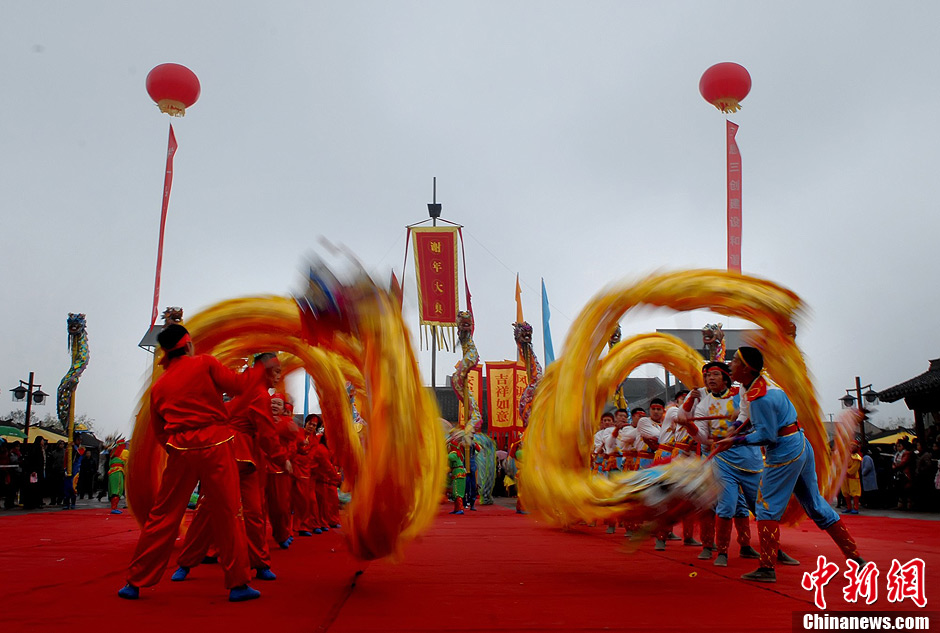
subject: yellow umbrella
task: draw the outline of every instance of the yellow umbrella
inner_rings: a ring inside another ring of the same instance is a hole
[[[909,432],[905,431],[903,432],[899,432],[883,437],[869,441],[868,444],[893,444],[902,439],[913,439],[914,435]]]
[[[54,443],[61,440],[67,444],[69,439],[66,436],[58,434],[49,430],[37,427],[29,427],[29,437],[26,443],[34,442],[36,437],[43,437],[50,443]]]

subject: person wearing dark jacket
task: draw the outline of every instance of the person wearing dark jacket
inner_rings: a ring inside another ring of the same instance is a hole
[[[36,509],[43,506],[43,487],[45,479],[47,455],[45,446],[47,441],[41,437],[36,437],[33,443],[29,445],[22,471],[23,482],[21,498],[24,509]]]

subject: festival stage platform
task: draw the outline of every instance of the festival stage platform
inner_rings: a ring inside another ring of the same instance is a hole
[[[666,552],[654,552],[651,540],[628,552],[622,532],[608,536],[603,528],[579,527],[566,532],[539,523],[502,505],[489,506],[463,516],[450,516],[445,505],[430,531],[407,549],[403,562],[358,562],[347,553],[340,530],[308,538],[298,537],[288,551],[271,544],[276,582],[253,582],[263,598],[249,603],[229,604],[218,565],[197,566],[184,583],[169,582],[172,565],[160,585],[142,590],[140,600],[131,603],[116,596],[139,531],[132,517],[95,509],[26,514],[0,513],[0,590],[4,599],[0,617],[0,632],[127,630],[134,633],[189,631],[262,632],[447,631],[790,631],[793,611],[814,611],[813,594],[800,586],[803,571],[813,571],[818,553],[837,561],[837,549],[827,536],[809,523],[783,530],[782,543],[803,565],[778,568],[778,584],[760,585],[739,580],[740,573],[753,570],[756,562],[732,556],[726,569],[696,559],[699,550],[670,542]],[[851,516],[845,519],[866,559],[875,561],[880,569],[878,602],[862,607],[846,604],[842,595],[844,563],[825,591],[830,610],[919,611],[909,599],[897,604],[886,600],[886,578],[893,557],[904,563],[920,556],[926,563],[927,612],[940,600],[940,541],[937,522],[910,518]]]

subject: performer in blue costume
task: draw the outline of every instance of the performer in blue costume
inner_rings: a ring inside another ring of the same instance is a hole
[[[715,456],[713,462],[721,487],[715,510],[716,518],[715,540],[717,553],[714,566],[727,566],[732,524],[732,520],[736,524],[741,558],[759,558],[759,554],[750,545],[749,510],[755,510],[757,494],[764,465],[762,454],[757,446],[738,445],[730,448]],[[741,406],[740,388],[732,385],[731,370],[725,362],[713,361],[703,366],[704,390],[697,389],[690,393],[678,417],[684,425],[695,419],[696,438],[702,445],[709,445],[728,436],[736,424]],[[790,565],[799,563],[780,550],[777,554],[777,562]],[[703,550],[702,559],[708,559],[712,552]],[[690,419],[690,411],[695,413]]]
[[[741,346],[735,354],[730,365],[732,379],[742,384],[746,390],[742,401],[752,430],[719,441],[716,446],[720,451],[737,446],[766,446],[765,466],[761,475],[757,496],[756,514],[761,548],[759,568],[741,577],[747,580],[771,583],[776,582],[775,563],[779,539],[779,523],[791,495],[795,494],[809,517],[834,540],[846,557],[864,566],[865,562],[859,555],[857,545],[838,515],[819,493],[812,446],[799,426],[796,411],[786,394],[778,388],[770,386],[761,374],[763,366],[763,356],[757,348]]]

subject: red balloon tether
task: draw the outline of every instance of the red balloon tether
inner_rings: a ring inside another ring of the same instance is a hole
[[[699,89],[704,99],[726,114],[736,112],[741,108],[740,103],[749,93],[751,86],[751,78],[747,70],[742,66],[733,62],[724,62],[713,65],[704,72],[700,80]]]
[[[146,79],[146,88],[149,95],[157,104],[161,111],[172,116],[184,117],[186,108],[191,106],[199,99],[201,87],[197,76],[188,68],[179,64],[171,63],[165,63],[152,68]]]

